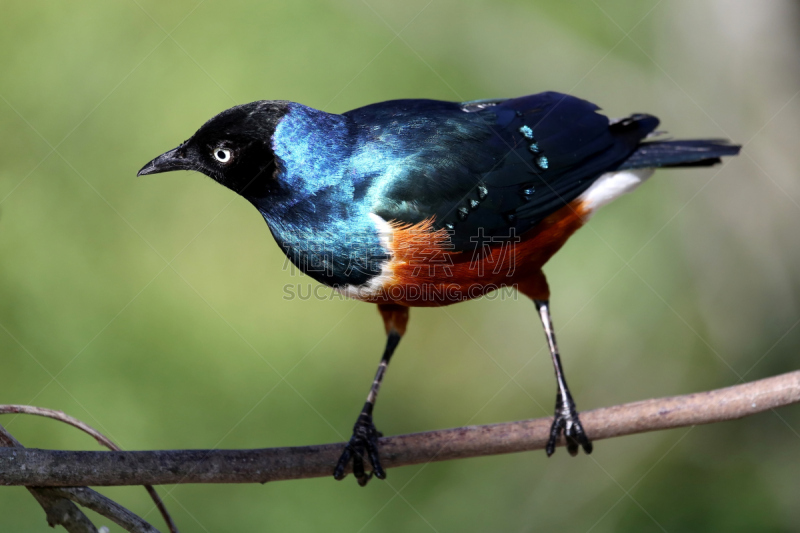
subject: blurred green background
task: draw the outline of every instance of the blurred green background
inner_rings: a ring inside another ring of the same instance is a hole
[[[730,385],[795,369],[800,341],[800,197],[799,5],[791,1],[713,0],[644,0],[455,2],[442,0],[324,2],[97,0],[77,4],[46,0],[4,3],[0,49],[0,402],[31,404],[64,410],[103,431],[125,449],[266,447],[331,442],[347,438],[383,349],[383,328],[374,306],[352,301],[283,300],[283,285],[313,283],[283,269],[284,257],[251,205],[203,176],[186,172],[135,178],[142,164],[188,137],[207,119],[224,108],[258,99],[288,99],[336,113],[381,100],[415,97],[466,100],[560,90],[598,102],[611,117],[642,111],[656,114],[674,137],[728,137],[745,145],[741,156],[712,169],[660,171],[641,189],[600,212],[546,267],[552,288],[554,317],[569,380],[580,410]],[[593,455],[526,453],[397,469],[365,489],[329,478],[259,485],[162,487],[161,492],[183,532],[252,531],[398,532],[403,531],[795,531],[800,529],[800,407],[794,406],[739,421],[597,442]],[[382,388],[375,423],[390,434],[551,415],[555,388],[544,339],[532,304],[522,299],[475,301],[444,309],[417,309]],[[97,449],[91,438],[50,420],[5,416],[0,421],[27,447]],[[26,490],[0,487],[0,531],[49,531],[42,512]],[[163,526],[144,490],[134,487],[102,490],[159,526]]]

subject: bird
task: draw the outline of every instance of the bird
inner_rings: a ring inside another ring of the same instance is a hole
[[[657,130],[659,118],[641,112],[614,120],[604,116],[597,105],[568,94],[545,92],[514,98],[456,102],[425,99],[405,99],[380,102],[337,114],[282,100],[264,100],[231,107],[208,120],[187,141],[149,161],[137,174],[141,176],[177,170],[197,171],[244,197],[261,213],[281,250],[301,272],[349,297],[376,304],[386,331],[385,347],[367,398],[333,472],[335,479],[345,478],[348,465],[362,487],[373,477],[387,477],[380,460],[379,433],[373,421],[374,406],[386,369],[407,328],[410,307],[439,307],[479,297],[501,288],[512,288],[532,300],[544,330],[556,377],[555,411],[545,451],[550,457],[562,438],[570,455],[592,452],[593,444],[583,427],[565,376],[550,311],[550,290],[542,267],[598,209],[640,185],[658,168],[701,167],[719,164],[723,156],[736,156],[741,147],[723,139],[673,140]]]

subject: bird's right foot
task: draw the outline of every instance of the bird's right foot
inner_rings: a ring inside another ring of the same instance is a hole
[[[378,452],[378,438],[383,435],[375,428],[370,414],[362,412],[354,426],[353,433],[340,458],[334,471],[334,478],[341,481],[346,475],[344,471],[352,458],[353,464],[353,474],[360,486],[365,486],[373,475],[380,479],[385,479],[386,475],[380,463]],[[372,465],[372,471],[368,475],[364,469],[364,460],[365,456]]]

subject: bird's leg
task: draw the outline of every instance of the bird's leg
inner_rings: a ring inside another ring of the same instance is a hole
[[[550,432],[550,436],[546,448],[548,457],[554,453],[557,440],[562,431],[565,437],[568,452],[573,456],[577,455],[580,445],[588,455],[592,450],[592,444],[585,433],[577,413],[575,404],[568,388],[561,363],[549,310],[549,301],[533,299],[541,319],[547,339],[554,366],[558,389],[556,399],[554,420]]]
[[[379,304],[379,310],[384,320],[387,334],[387,341],[384,353],[378,368],[365,403],[358,417],[353,429],[353,433],[340,458],[334,471],[334,478],[338,480],[345,478],[344,470],[352,458],[353,464],[353,473],[360,486],[365,486],[374,474],[378,479],[384,479],[386,474],[380,463],[378,451],[378,438],[382,436],[373,423],[372,414],[377,395],[385,372],[391,358],[404,333],[408,318],[408,308],[403,306],[391,304]],[[364,460],[365,456],[372,465],[372,473],[366,474],[364,467]]]

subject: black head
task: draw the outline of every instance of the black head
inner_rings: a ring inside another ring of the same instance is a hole
[[[138,172],[139,176],[178,170],[193,170],[203,173],[223,185],[248,198],[265,197],[276,184],[272,180],[275,168],[275,159],[271,144],[272,136],[278,123],[288,110],[288,102],[278,101],[259,101],[234,107],[222,112],[208,121],[189,139],[176,148],[153,159]]]

